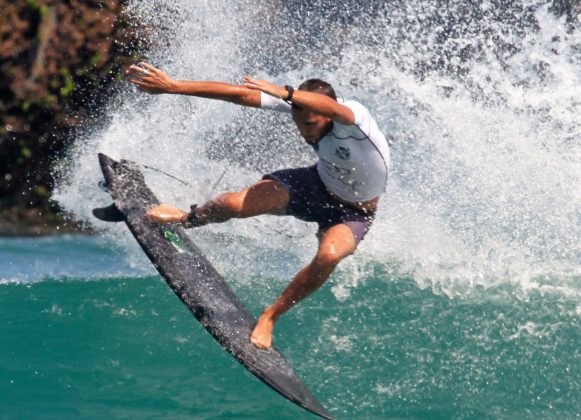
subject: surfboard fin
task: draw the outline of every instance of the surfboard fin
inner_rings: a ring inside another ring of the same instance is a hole
[[[114,203],[110,205],[105,207],[95,208],[91,211],[93,215],[100,220],[108,222],[118,222],[125,221],[125,218],[122,212],[118,210]]]

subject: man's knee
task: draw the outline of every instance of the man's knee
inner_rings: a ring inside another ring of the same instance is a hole
[[[227,192],[229,193],[224,193],[216,197],[214,201],[219,207],[230,212],[234,215],[239,213],[242,211],[244,202],[243,197],[240,192]]]
[[[332,227],[322,233],[320,239],[319,248],[314,261],[319,265],[334,268],[345,258],[353,253],[357,247],[357,243],[353,234],[353,233],[349,227],[343,224],[332,226]]]
[[[343,259],[350,255],[351,255],[352,251],[348,252],[331,247],[319,249],[316,255],[315,260],[316,264],[321,267],[325,267],[334,269]]]

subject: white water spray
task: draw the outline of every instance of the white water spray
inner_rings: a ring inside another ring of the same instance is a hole
[[[365,267],[382,265],[395,276],[410,275],[421,286],[431,286],[448,294],[463,295],[476,288],[511,283],[520,289],[559,285],[576,294],[581,289],[572,282],[581,276],[581,179],[581,101],[581,31],[551,13],[544,1],[533,1],[502,9],[487,1],[473,6],[409,2],[403,7],[352,1],[339,7],[324,1],[318,9],[301,2],[260,1],[198,2],[167,0],[150,3],[132,2],[130,11],[159,30],[158,44],[152,49],[150,61],[177,78],[238,81],[247,73],[294,85],[309,77],[321,77],[333,84],[340,95],[356,99],[367,105],[392,143],[393,172],[375,225],[355,256],[345,263],[334,291],[340,298],[366,274]],[[183,207],[222,191],[242,188],[260,178],[262,173],[315,160],[286,116],[244,109],[218,101],[172,96],[148,96],[124,87],[122,104],[112,111],[109,126],[80,140],[68,163],[70,167],[54,196],[63,207],[102,230],[126,238],[124,228],[93,221],[90,208],[108,203],[108,196],[98,190],[97,182],[101,177],[95,154],[102,152],[162,169],[197,186],[193,191],[159,174],[146,171],[147,181],[162,200]],[[227,256],[216,259],[222,272],[236,272],[246,278],[264,275],[279,278],[282,284],[314,253],[314,227],[284,218],[264,217],[256,220],[234,221],[201,229],[198,234],[211,255]],[[210,188],[225,170],[227,174],[213,192]],[[292,232],[291,238],[274,230]]]

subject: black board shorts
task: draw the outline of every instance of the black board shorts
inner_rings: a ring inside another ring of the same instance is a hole
[[[263,179],[271,179],[279,182],[287,191],[289,195],[289,202],[285,213],[307,222],[316,222],[319,227],[319,232],[338,224],[345,224],[351,229],[355,238],[356,244],[360,242],[368,231],[375,217],[375,212],[355,208],[345,205],[330,194],[320,178],[317,171],[316,165],[307,167],[280,170],[263,176]]]

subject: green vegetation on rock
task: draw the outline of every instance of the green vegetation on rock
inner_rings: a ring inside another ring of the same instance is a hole
[[[109,100],[120,80],[118,76],[144,47],[143,34],[137,35],[128,15],[123,12],[124,1],[116,0],[0,0],[0,105],[0,215],[0,231],[8,221],[27,224],[30,214],[42,214],[46,220],[58,220],[47,216],[57,211],[49,199],[52,186],[51,165],[72,143],[80,128],[99,120],[102,108]]]

